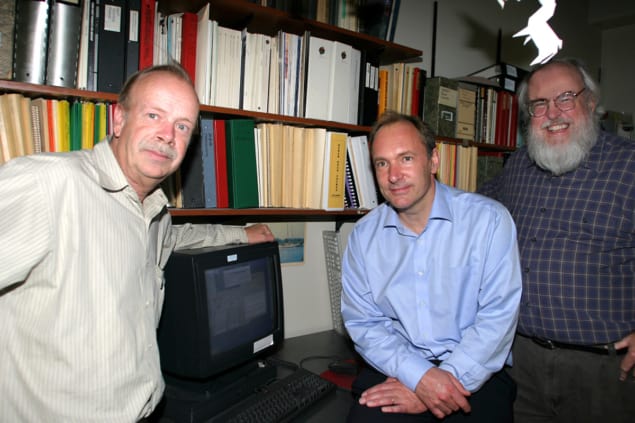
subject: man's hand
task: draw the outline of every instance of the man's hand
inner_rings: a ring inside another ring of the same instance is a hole
[[[396,379],[394,378],[389,378],[384,382],[374,386],[363,392],[358,403],[371,407],[381,407],[382,412],[389,413],[396,413],[419,414],[428,410],[416,394]]]
[[[274,241],[274,237],[268,225],[264,224],[255,224],[244,228],[248,239],[248,243],[250,244]]]
[[[445,417],[460,409],[467,413],[471,412],[471,408],[467,398],[471,395],[469,391],[464,388],[460,381],[448,372],[437,367],[433,367],[425,373],[417,385],[415,392],[417,396],[425,405],[430,412],[440,419]]]
[[[633,371],[632,372],[633,377],[635,377],[635,332],[632,332],[614,345],[616,350],[619,350],[624,348],[628,348],[627,352],[620,364],[620,374],[619,379],[624,382],[627,379],[629,372]]]

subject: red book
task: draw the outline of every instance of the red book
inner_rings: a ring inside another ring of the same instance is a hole
[[[54,124],[55,116],[55,112],[54,107],[55,109],[54,101],[48,98],[46,101],[48,121],[48,137],[49,141],[48,152],[57,152],[56,144],[55,123]]]
[[[154,41],[155,21],[156,5],[155,0],[141,0],[139,39],[139,70],[153,65],[153,47]]]
[[[216,186],[217,208],[229,208],[228,176],[227,171],[226,135],[225,126],[225,121],[220,119],[214,119],[213,123],[214,143],[214,148],[216,164]]]
[[[411,106],[411,115],[416,116],[421,116],[419,108],[419,104],[421,83],[421,74],[420,76],[421,69],[414,66],[412,74],[413,82],[412,86],[413,88]]]
[[[494,145],[504,146],[507,129],[505,120],[506,100],[505,96],[506,92],[503,90],[498,90],[496,94],[497,98],[496,107],[496,116],[494,138]]]
[[[509,146],[515,148],[517,143],[518,121],[519,108],[517,95],[513,94],[511,102],[510,129],[509,127],[510,132],[509,137]]]
[[[187,71],[193,83],[195,80],[196,56],[197,32],[197,22],[198,18],[196,13],[184,12],[182,18],[182,42],[180,62],[182,67]]]

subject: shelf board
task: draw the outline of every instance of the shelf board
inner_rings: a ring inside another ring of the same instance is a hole
[[[511,152],[515,151],[516,147],[498,145],[489,143],[476,142],[468,140],[437,136],[436,138],[437,142],[441,142],[445,143],[456,144],[466,146],[472,146],[476,147],[480,150],[483,150],[497,152]]]
[[[208,216],[266,216],[273,217],[277,216],[284,217],[291,217],[296,216],[305,217],[309,216],[314,217],[324,217],[332,219],[347,217],[358,218],[366,214],[370,210],[362,209],[348,209],[333,211],[314,209],[280,208],[247,208],[241,209],[219,208],[196,208],[192,209],[176,208],[169,208],[170,214],[175,217]]]
[[[159,9],[165,13],[190,12],[198,12],[206,3],[210,3],[210,18],[218,22],[222,26],[241,30],[245,28],[251,32],[269,35],[276,35],[280,29],[293,34],[303,34],[305,30],[310,31],[311,35],[334,41],[339,41],[378,56],[382,64],[405,61],[415,61],[421,58],[422,51],[383,40],[372,36],[290,14],[284,11],[270,7],[266,7],[242,0],[192,0],[188,1],[172,0],[161,0]]]
[[[40,97],[69,98],[94,101],[100,101],[117,102],[118,94],[112,93],[92,91],[61,87],[47,85],[43,85],[0,79],[0,91],[19,92],[26,96],[31,98]]]

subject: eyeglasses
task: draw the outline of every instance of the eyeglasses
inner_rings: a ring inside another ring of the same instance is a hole
[[[575,108],[575,99],[587,88],[585,87],[577,92],[567,91],[553,98],[554,105],[561,111],[568,111]],[[530,101],[528,105],[528,111],[531,117],[541,117],[545,115],[549,108],[550,99],[535,99],[537,100]]]

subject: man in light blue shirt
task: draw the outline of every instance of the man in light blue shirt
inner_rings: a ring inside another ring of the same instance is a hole
[[[342,312],[346,327],[359,353],[371,367],[362,370],[354,386],[360,395],[359,401],[351,409],[349,421],[451,421],[502,422],[511,421],[515,385],[501,368],[510,362],[510,350],[516,326],[521,292],[521,277],[515,226],[511,216],[501,204],[476,194],[463,192],[435,181],[439,160],[433,132],[418,118],[390,112],[383,115],[370,133],[372,161],[380,190],[386,201],[358,222],[350,235],[343,263]]]

